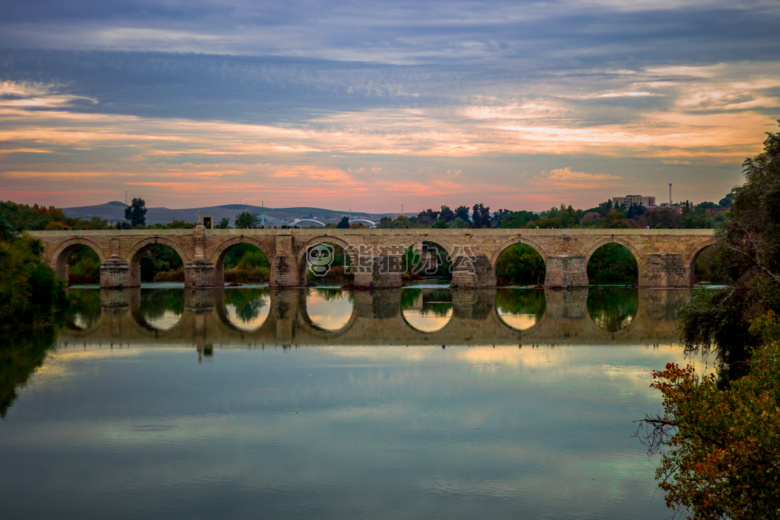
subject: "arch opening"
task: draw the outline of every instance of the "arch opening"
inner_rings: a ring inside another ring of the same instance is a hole
[[[634,288],[612,287],[602,287],[589,290],[587,300],[587,309],[592,320],[600,327],[610,332],[616,332],[629,326],[637,314],[638,308],[638,290]]]
[[[401,294],[401,305],[403,318],[410,327],[421,332],[430,333],[440,330],[446,326],[453,314],[453,306],[452,291],[447,288],[428,288],[424,289],[412,288],[404,288]]]
[[[62,271],[65,275],[68,286],[75,285],[84,285],[99,284],[100,280],[100,275],[101,261],[97,252],[90,246],[83,244],[76,244],[69,247],[61,253],[60,258],[62,265],[58,265],[58,271]]]
[[[636,285],[638,281],[638,266],[637,259],[629,248],[617,242],[609,242],[596,249],[591,255],[587,264],[587,277],[590,285]]]
[[[354,310],[354,296],[352,292],[339,289],[327,288],[311,288],[306,291],[305,308],[308,321],[317,329],[328,331],[338,331],[345,327],[351,320]]]
[[[303,271],[300,278],[305,285],[314,286],[341,286],[354,281],[354,274],[351,268],[353,260],[342,244],[330,241],[324,240],[323,241],[309,244],[305,249],[302,261],[300,263],[300,267]]]
[[[726,266],[727,264],[720,251],[714,244],[705,247],[697,252],[691,264],[691,276],[693,285],[699,284],[710,285],[724,285],[732,282]]]
[[[546,299],[544,291],[515,288],[504,288],[496,292],[496,308],[499,318],[509,327],[519,331],[524,331],[530,329],[542,320],[546,309]]]
[[[270,292],[266,289],[246,288],[248,289],[238,288],[225,291],[224,296],[225,313],[230,324],[237,329],[249,332],[257,330],[264,324],[268,317],[270,309]]]
[[[500,253],[496,261],[496,282],[498,286],[516,286],[543,285],[546,275],[546,266],[542,255],[533,247],[522,242],[518,242],[507,247]]]
[[[252,243],[241,242],[226,248],[220,255],[217,261],[217,284],[221,279],[224,284],[230,285],[253,284],[263,284],[268,283],[270,276],[270,261],[264,251]]]
[[[130,268],[131,275],[136,278],[135,282],[184,282],[184,262],[179,252],[171,246],[164,243],[150,243],[137,250],[131,259]]]
[[[158,288],[152,289],[141,289],[140,306],[140,316],[146,326],[158,331],[166,331],[175,327],[180,321],[184,311],[185,304],[184,295],[184,291],[180,289]]]
[[[407,249],[402,258],[402,278],[404,282],[421,283],[435,283],[448,284],[452,282],[453,261],[448,251],[442,245],[429,241],[423,241],[412,245]]]

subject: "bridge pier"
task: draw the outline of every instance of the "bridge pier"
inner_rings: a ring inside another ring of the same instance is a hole
[[[639,287],[683,287],[692,285],[690,273],[690,265],[686,261],[681,254],[667,253],[648,253],[644,259],[643,265],[640,265],[639,276]]]
[[[211,288],[223,285],[222,283],[217,284],[217,269],[213,262],[202,259],[198,259],[187,262],[184,267],[185,281],[185,287],[190,288]]]
[[[452,260],[452,276],[451,287],[468,289],[496,287],[496,279],[495,272],[488,257],[481,254],[474,255],[462,254],[458,254]]]
[[[134,277],[128,263],[117,258],[110,258],[101,265],[100,270],[100,287],[106,289],[119,289],[140,286],[134,279],[137,278],[137,272]],[[67,267],[64,274],[67,281]]]
[[[588,286],[587,268],[586,257],[582,255],[552,255],[547,257],[546,266],[546,274],[544,285],[549,287],[560,286],[566,287],[570,286],[579,287],[584,287]]]
[[[402,257],[395,255],[357,255],[357,265],[353,267],[354,277],[354,287],[362,289],[397,288],[402,287]]]

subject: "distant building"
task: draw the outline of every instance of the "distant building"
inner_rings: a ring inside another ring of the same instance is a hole
[[[632,205],[642,206],[646,208],[656,207],[655,196],[627,195],[624,197],[613,197],[613,205],[616,207],[621,207],[627,210]]]

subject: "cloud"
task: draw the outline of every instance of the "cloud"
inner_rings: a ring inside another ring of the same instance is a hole
[[[548,179],[556,181],[579,181],[598,182],[608,180],[616,180],[621,179],[615,175],[598,173],[594,174],[584,172],[572,171],[570,166],[564,168],[554,169],[549,172],[541,172],[541,176]]]

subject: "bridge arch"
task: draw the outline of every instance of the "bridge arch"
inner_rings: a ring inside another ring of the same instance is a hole
[[[100,261],[101,265],[107,260],[106,254],[98,244],[89,239],[81,237],[74,237],[63,242],[55,249],[50,258],[56,273],[61,280],[68,281],[68,270],[67,259],[70,253],[76,248],[80,246],[88,247],[96,253]]]
[[[606,245],[614,243],[618,244],[626,248],[633,256],[637,264],[637,283],[641,283],[644,269],[642,256],[634,244],[629,241],[629,240],[612,235],[596,241],[587,251],[584,258],[584,267],[586,271],[585,275],[587,279],[587,272],[588,266],[593,255],[597,250]],[[592,285],[592,281],[588,279],[588,283]]]
[[[689,265],[688,284],[690,286],[695,286],[695,265],[697,259],[702,252],[718,243],[717,237],[713,236],[708,238],[708,239],[698,243],[689,249],[686,254],[685,258]]]
[[[297,253],[298,274],[299,286],[307,286],[308,282],[306,273],[308,265],[307,262],[307,256],[309,249],[320,244],[333,244],[338,246],[344,251],[344,255],[348,258],[352,266],[357,266],[357,261],[354,252],[356,246],[347,242],[343,239],[332,235],[319,235],[305,242]]]
[[[230,239],[220,243],[216,248],[210,259],[215,267],[215,283],[220,286],[224,284],[224,263],[228,254],[233,248],[242,244],[247,244],[258,248],[265,256],[268,261],[270,266],[273,259],[273,248],[268,245],[268,243],[249,236],[242,235]]]
[[[498,270],[498,262],[501,255],[511,247],[517,244],[527,245],[537,252],[541,258],[546,271],[548,262],[547,254],[543,247],[538,243],[525,237],[520,236],[506,241],[496,248],[490,260],[490,264],[493,271],[497,276]],[[544,280],[541,280],[542,284],[544,284]]]
[[[131,282],[131,286],[139,286],[141,281],[141,258],[144,253],[152,247],[156,245],[163,245],[169,247],[175,251],[180,258],[183,264],[187,264],[191,259],[184,248],[180,244],[173,240],[160,236],[154,236],[137,241],[130,250],[127,256],[127,260]]]

